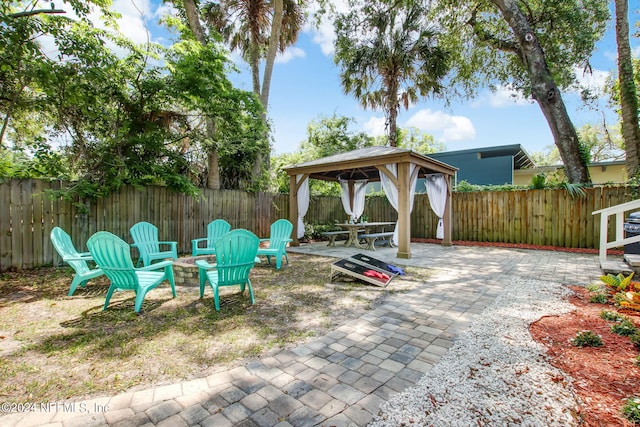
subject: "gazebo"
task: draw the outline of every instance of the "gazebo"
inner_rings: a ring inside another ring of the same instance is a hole
[[[346,208],[355,209],[359,192],[364,201],[364,182],[381,182],[386,195],[398,213],[396,246],[398,258],[411,258],[410,241],[410,217],[416,180],[420,177],[426,179],[433,190],[442,200],[440,213],[436,212],[441,219],[439,227],[443,245],[451,245],[451,192],[452,178],[457,170],[456,168],[411,150],[385,146],[374,146],[338,154],[285,168],[290,180],[290,206],[289,219],[294,225],[292,245],[299,246],[300,230],[303,225],[302,220],[307,210],[309,201],[308,178],[342,183],[343,193],[343,204]],[[426,185],[431,200],[430,186]]]

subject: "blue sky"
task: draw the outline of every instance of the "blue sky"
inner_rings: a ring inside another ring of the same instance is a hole
[[[332,31],[328,24],[318,29],[309,28],[301,35],[297,44],[280,57],[275,65],[270,94],[269,114],[274,130],[274,154],[293,153],[307,136],[307,127],[310,121],[335,114],[355,118],[354,131],[363,131],[373,136],[384,133],[384,115],[380,112],[362,109],[352,96],[344,94],[340,84],[339,67],[332,62]],[[449,106],[440,101],[427,99],[400,113],[397,124],[402,127],[414,126],[434,136],[436,140],[444,143],[447,151],[512,144],[520,144],[530,153],[549,150],[553,143],[552,135],[539,107],[534,103],[512,100],[506,90],[492,94],[488,89],[482,91],[477,99],[456,101]],[[167,33],[157,26],[158,18],[170,9],[156,0],[115,0],[113,8],[122,14],[121,31],[140,43],[146,42],[146,29],[150,32],[153,41],[166,43]],[[613,36],[613,22],[609,22],[606,38],[599,42],[591,61],[594,71],[592,76],[585,76],[584,84],[601,87],[605,79],[616,66],[616,45]],[[564,92],[563,96],[570,116],[576,128],[588,123],[600,124],[604,113],[610,126],[617,120],[604,94],[598,104],[600,112],[584,107],[576,93]],[[231,78],[239,88],[252,90],[247,65],[238,60],[237,65],[243,72]],[[632,36],[631,41],[635,57],[640,56],[640,42]],[[632,6],[629,20],[638,20],[638,15]]]

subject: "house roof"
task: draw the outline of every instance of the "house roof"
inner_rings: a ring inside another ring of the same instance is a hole
[[[283,168],[289,175],[302,174],[308,174],[311,178],[329,181],[337,181],[338,179],[355,180],[367,179],[369,181],[380,181],[378,166],[393,163],[405,162],[414,163],[421,168],[420,176],[432,173],[442,173],[453,176],[458,169],[443,162],[410,150],[401,148],[384,146],[373,146],[338,154]]]
[[[511,145],[497,146],[454,151],[449,151],[431,154],[431,156],[437,159],[445,161],[449,157],[454,157],[467,154],[477,154],[479,159],[497,157],[513,156],[514,160],[514,169],[534,168],[536,165],[522,145],[518,144],[513,144]]]

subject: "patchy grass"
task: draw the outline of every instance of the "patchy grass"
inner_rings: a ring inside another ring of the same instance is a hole
[[[109,282],[103,277],[89,282],[86,288],[79,288],[73,297],[66,296],[73,271],[66,268],[51,268],[0,274],[0,378],[0,395],[5,402],[54,401],[71,398],[83,398],[203,376],[222,371],[246,358],[255,358],[325,333],[350,319],[357,318],[390,293],[406,291],[428,280],[428,270],[406,268],[407,276],[395,278],[386,289],[357,282],[328,283],[332,259],[289,253],[290,263],[279,271],[265,264],[256,266],[250,273],[257,303],[251,306],[247,291],[241,295],[238,287],[221,289],[221,312],[215,312],[211,288],[207,288],[204,299],[199,299],[197,285],[177,288],[178,298],[172,298],[169,286],[164,284],[146,294],[141,316],[134,313],[134,294],[130,292],[115,293],[108,309],[102,310]]]

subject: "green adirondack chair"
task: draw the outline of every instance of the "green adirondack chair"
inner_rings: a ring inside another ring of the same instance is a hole
[[[271,257],[275,257],[276,269],[281,269],[282,256],[283,258],[284,256],[288,265],[288,256],[286,250],[288,242],[292,242],[291,236],[293,229],[292,223],[285,219],[280,219],[271,224],[270,231],[270,237],[266,239],[261,239],[260,242],[269,242],[268,247],[259,247],[257,254],[259,256],[266,256],[268,263],[271,264]]]
[[[218,239],[231,230],[231,225],[226,221],[222,219],[216,219],[208,224],[207,229],[207,237],[194,239],[192,241],[192,256],[205,255],[215,255],[215,243]],[[201,242],[207,242],[204,247],[200,246]]]
[[[67,263],[75,272],[74,276],[71,283],[68,297],[73,295],[78,286],[85,287],[88,280],[98,277],[105,273],[99,268],[91,268],[88,262],[92,261],[91,253],[85,252],[81,253],[77,251],[68,233],[59,227],[54,227],[50,234],[51,240],[54,247],[65,263]]]
[[[130,234],[134,242],[131,246],[137,248],[140,256],[138,260],[137,266],[140,266],[141,262],[144,266],[149,266],[154,260],[163,260],[168,258],[177,259],[177,242],[171,241],[159,241],[158,236],[158,228],[153,224],[146,222],[139,222],[130,227]],[[165,248],[168,247],[168,250],[160,250]]]
[[[88,241],[87,245],[94,260],[111,282],[106,298],[103,310],[107,308],[115,290],[131,290],[135,292],[135,313],[140,312],[144,298],[148,291],[155,288],[165,280],[169,282],[174,297],[176,296],[175,285],[172,265],[173,261],[168,260],[159,262],[145,267],[135,268],[131,256],[130,247],[128,243],[108,231],[96,232]]]
[[[199,267],[200,283],[200,298],[204,296],[205,287],[207,280],[213,290],[215,310],[220,310],[219,287],[239,285],[242,293],[248,287],[251,303],[256,303],[249,275],[254,265],[260,239],[250,231],[242,229],[236,229],[226,234],[215,242],[216,264],[212,265],[203,260],[197,260],[195,264]]]

